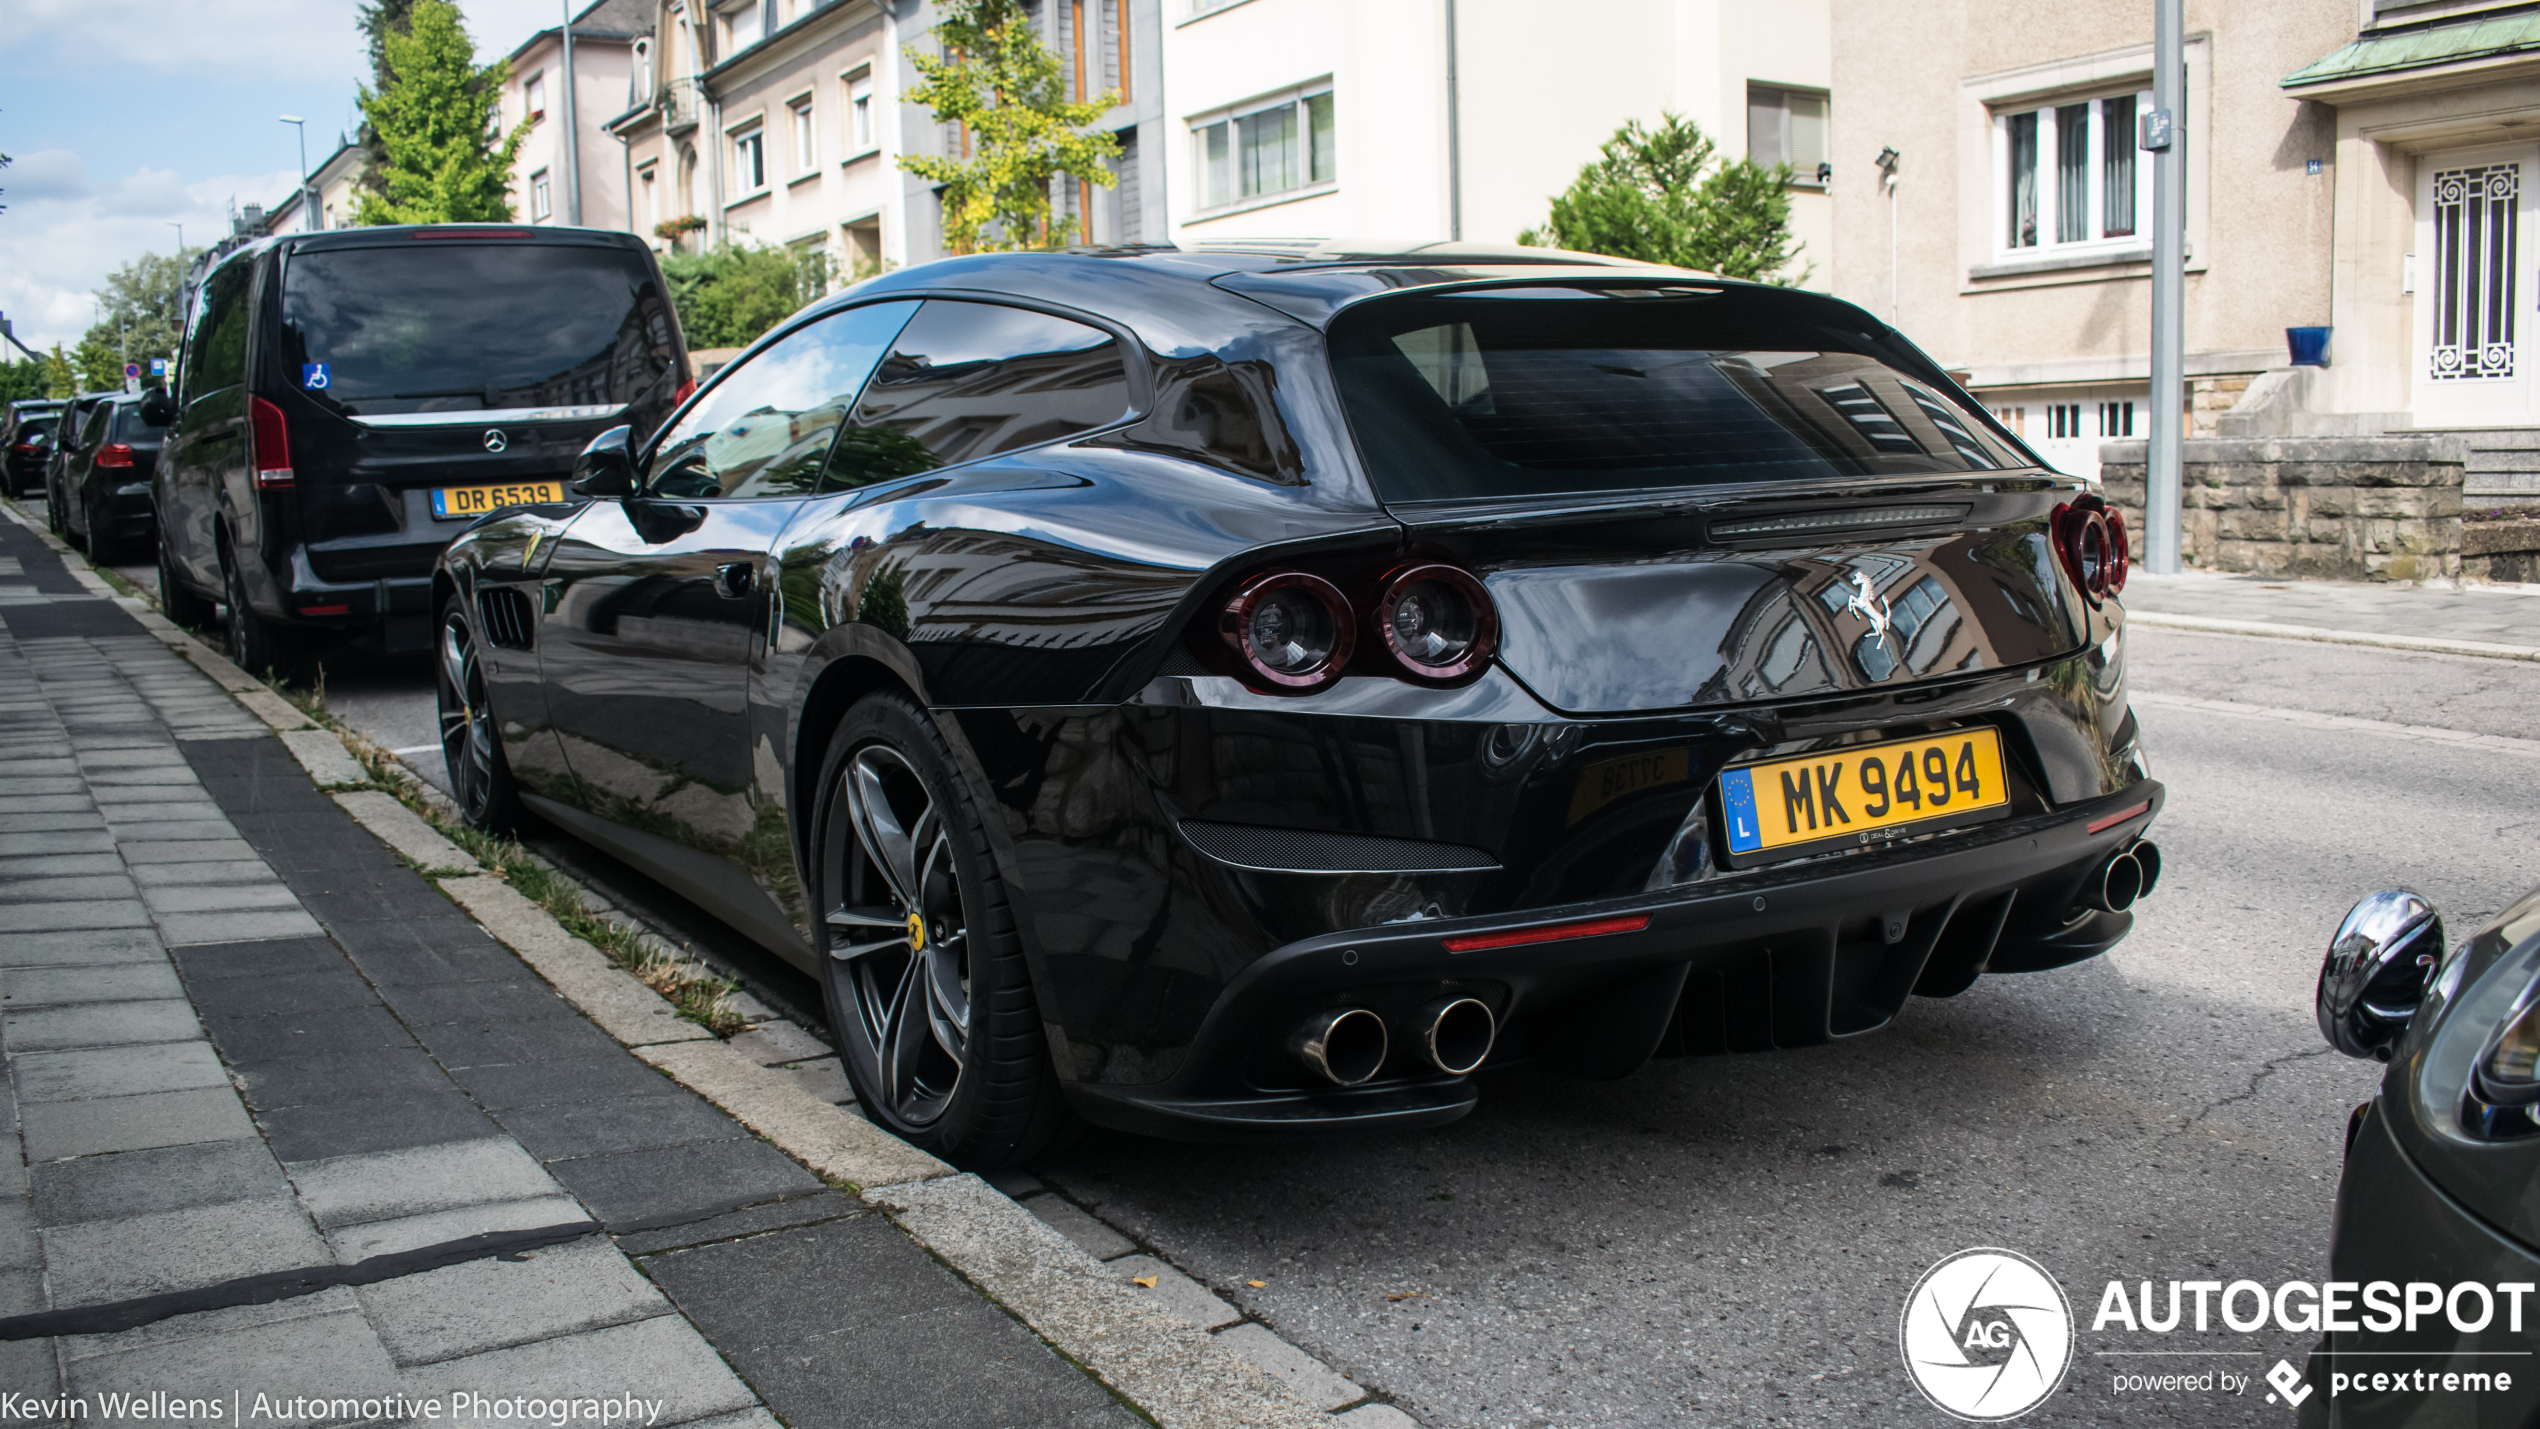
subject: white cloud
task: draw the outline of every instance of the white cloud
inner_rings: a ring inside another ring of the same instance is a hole
[[[229,228],[229,203],[261,202],[289,193],[298,178],[292,171],[220,176],[185,185],[172,172],[144,168],[97,191],[21,200],[23,192],[12,182],[7,215],[0,215],[0,312],[6,312],[20,341],[40,351],[57,341],[70,348],[95,320],[90,295],[112,270],[142,253],[173,251],[181,222],[187,243],[199,247]]]
[[[87,192],[84,160],[72,151],[55,149],[14,156],[11,166],[0,173],[0,189],[5,189],[5,198],[20,203],[37,199],[77,197]]]
[[[43,37],[92,45],[101,37],[129,37],[113,47],[116,63],[176,73],[199,72],[205,67],[300,80],[311,74],[359,73],[366,69],[363,41],[346,0],[144,0],[11,0],[0,6],[0,51]]]

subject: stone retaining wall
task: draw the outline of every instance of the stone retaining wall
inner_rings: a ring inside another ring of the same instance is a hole
[[[2362,437],[2191,438],[2182,443],[2183,563],[2198,569],[2272,575],[2378,580],[2416,580],[2462,574],[2464,446],[2457,437],[2395,436]],[[2101,447],[2105,499],[2123,512],[2141,550],[2146,442],[2125,440]]]

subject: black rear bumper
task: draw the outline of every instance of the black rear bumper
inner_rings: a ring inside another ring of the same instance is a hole
[[[1442,995],[1474,996],[1492,1006],[1502,1032],[1488,1066],[1535,1058],[1584,1076],[1621,1076],[1654,1055],[1760,1050],[1812,1045],[1876,1030],[1893,1019],[1910,994],[1952,995],[1986,972],[2041,970],[2083,960],[2111,948],[2132,926],[2130,913],[2073,912],[2087,877],[2147,830],[2166,794],[2149,779],[2118,794],[2033,817],[1930,838],[1906,846],[1816,859],[1641,896],[1485,917],[1399,923],[1296,941],[1253,961],[1214,1003],[1179,1070],[1151,1086],[1067,1083],[1072,1102],[1090,1121],[1146,1134],[1209,1139],[1425,1126],[1455,1120],[1478,1100],[1471,1078],[1424,1069],[1412,1054],[1411,1015]],[[1313,1011],[1337,1006],[1366,1006],[1387,1020],[1393,1051],[1376,1079],[1348,1089],[1311,1084],[1282,1054],[1287,1032]],[[1447,941],[1616,920],[1638,927],[1458,952]]]

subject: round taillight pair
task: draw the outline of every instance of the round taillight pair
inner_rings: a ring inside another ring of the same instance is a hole
[[[1220,633],[1254,677],[1280,689],[1309,692],[1336,682],[1356,650],[1356,623],[1350,600],[1330,580],[1293,570],[1256,577],[1238,590],[1220,613]],[[1396,570],[1383,580],[1368,615],[1371,627],[1401,675],[1426,682],[1454,682],[1475,673],[1487,663],[1496,645],[1496,617],[1482,583],[1458,567],[1425,563]]]
[[[2131,560],[2130,542],[2121,514],[2107,508],[2097,497],[2085,497],[2079,502],[2058,506],[2051,521],[2054,541],[2070,576],[2094,604],[2122,590]]]

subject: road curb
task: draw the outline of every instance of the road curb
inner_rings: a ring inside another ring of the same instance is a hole
[[[2238,701],[2186,696],[2136,690],[2129,693],[2131,702],[2148,708],[2185,710],[2290,723],[2318,729],[2367,733],[2519,757],[2540,759],[2540,741],[2435,726],[2413,725],[2354,716],[2325,715],[2314,711],[2256,705]]]
[[[2372,632],[2209,617],[2185,616],[2149,611],[2127,611],[2127,621],[2154,627],[2206,633],[2228,634],[2505,659],[2540,661],[2540,647],[2397,635]]]
[[[332,786],[371,783],[348,742],[138,599],[116,595],[76,551],[2,501],[0,510],[45,540],[82,584],[110,597],[275,731],[314,783],[383,844],[423,869],[426,878],[615,1041],[714,1104],[814,1172],[846,1185],[942,1262],[1166,1429],[1298,1429],[1345,1420],[1351,1429],[1417,1424],[1398,1409],[1362,1396],[1326,1412],[1226,1340],[1176,1315],[1011,1198],[851,1112],[822,1100],[781,1069],[762,1066],[678,1012],[660,993],[622,969],[387,791]],[[1320,1363],[1284,1341],[1272,1341],[1285,1357],[1320,1371]],[[429,784],[414,780],[426,803],[450,807]],[[1265,1339],[1275,1332],[1247,1321]]]

